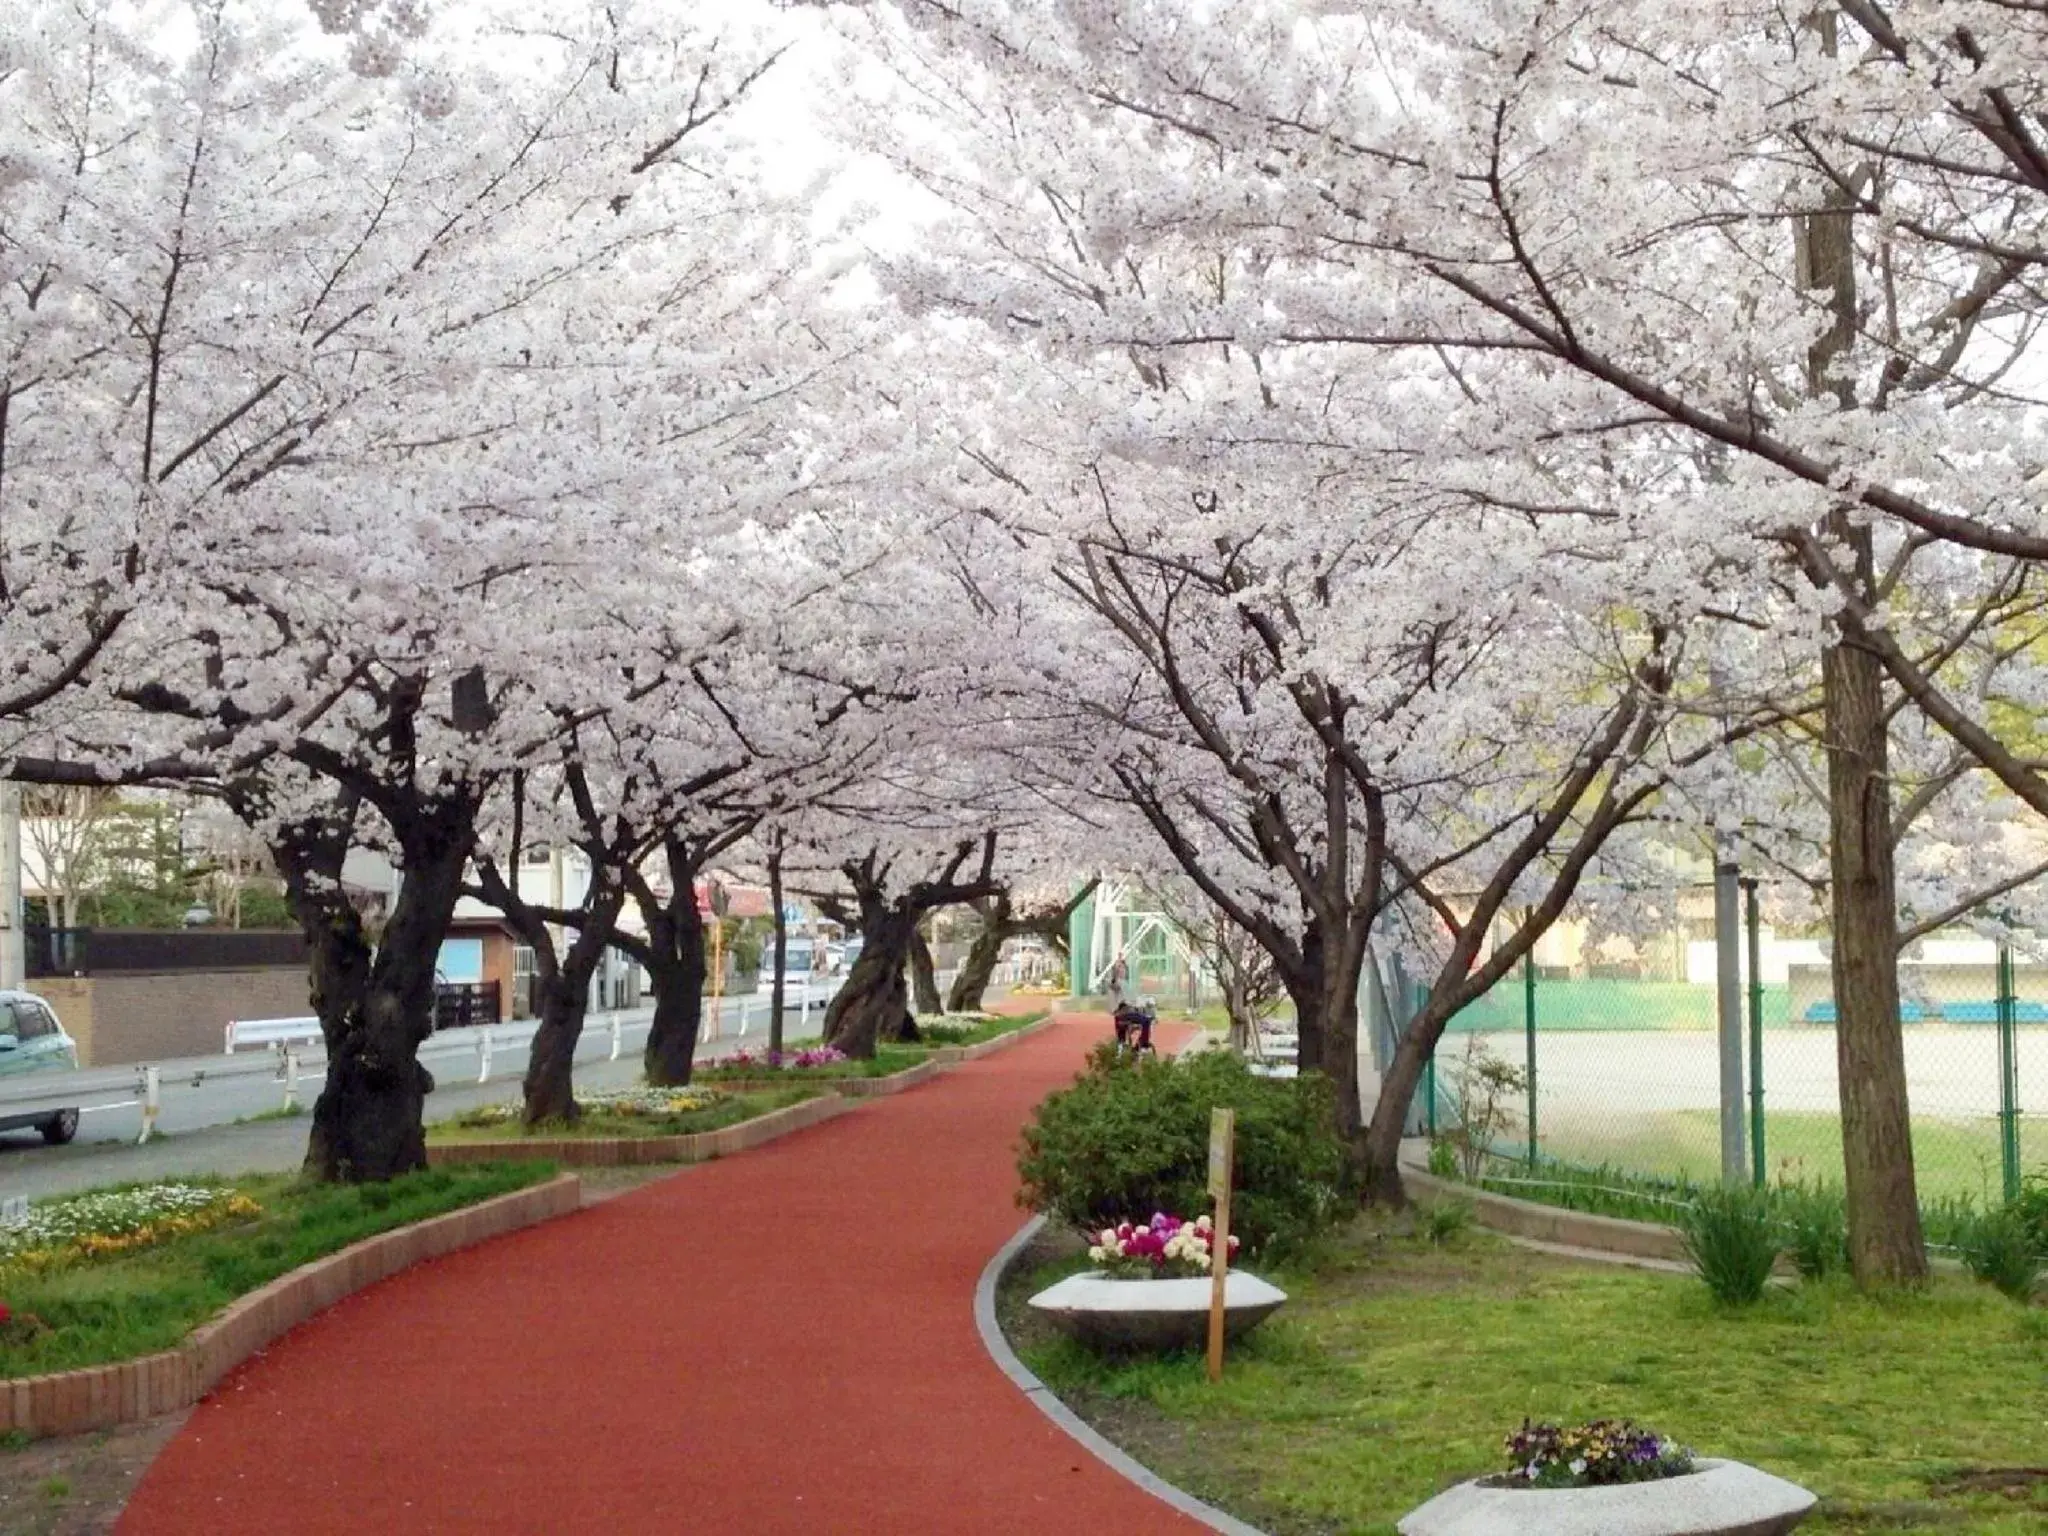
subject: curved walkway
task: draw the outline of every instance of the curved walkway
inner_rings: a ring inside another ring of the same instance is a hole
[[[1034,1103],[1069,1078],[1106,1026],[1100,1016],[1075,1016],[1007,1050],[765,1148],[683,1172],[564,1219],[414,1269],[327,1312],[221,1383],[147,1474],[117,1529],[128,1536],[245,1533],[664,1533],[1048,1533],[1080,1528],[1183,1534],[1203,1529],[1100,1465],[1028,1403],[983,1351],[972,1314],[977,1274],[1022,1220],[1013,1203],[1015,1135]]]

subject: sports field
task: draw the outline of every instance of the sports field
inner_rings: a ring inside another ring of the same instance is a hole
[[[1636,1172],[1713,1177],[1719,1166],[1717,1039],[1709,1028],[1552,1028],[1539,1012],[1536,1068],[1538,1149],[1546,1156],[1581,1164],[1610,1163]],[[1997,1037],[1990,1026],[1906,1025],[1903,1036],[1922,1196],[1983,1195],[1998,1188],[2000,1176]],[[1840,1179],[1840,1144],[1834,1030],[1828,1026],[1769,1027],[1763,1035],[1767,1165],[1774,1177]],[[2022,1161],[2031,1170],[2048,1171],[2048,1026],[2022,1026],[2018,1028]],[[1518,1018],[1514,1028],[1445,1039],[1437,1056],[1444,1087],[1469,1038],[1518,1066],[1526,1059],[1526,1040]],[[1526,1119],[1519,1106],[1508,1140],[1517,1146],[1526,1139]]]

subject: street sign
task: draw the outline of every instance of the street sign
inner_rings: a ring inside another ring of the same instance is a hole
[[[1229,1108],[1215,1108],[1212,1113],[1208,1168],[1208,1192],[1215,1200],[1227,1198],[1230,1178],[1234,1138],[1234,1110]]]

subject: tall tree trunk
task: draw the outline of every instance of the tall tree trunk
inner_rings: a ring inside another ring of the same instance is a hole
[[[873,1059],[879,1041],[896,1039],[908,1010],[905,973],[916,917],[892,906],[864,918],[862,925],[863,947],[847,978],[828,1006],[823,1028],[825,1043],[857,1059]]]
[[[538,961],[539,1022],[529,1048],[529,1065],[523,1081],[524,1121],[529,1125],[555,1120],[574,1121],[580,1113],[574,1094],[574,1060],[586,1018],[591,985],[616,926],[624,894],[604,865],[592,860],[593,880],[597,882],[588,899],[582,927],[557,961],[546,925],[533,920],[529,911],[517,921],[535,930],[529,937]]]
[[[1836,1037],[1851,1268],[1860,1284],[1918,1282],[1928,1277],[1915,1182],[1896,964],[1898,941],[1888,748],[1880,659],[1866,650],[1837,644],[1823,654],[1823,698],[1830,795],[1830,888],[1833,929],[1831,971],[1837,1010]],[[1869,530],[1838,527],[1867,569],[1871,555]]]
[[[941,1013],[943,1008],[937,985],[933,955],[924,928],[920,925],[912,928],[908,957],[915,1014],[930,1016]]]
[[[952,1013],[973,1013],[981,1011],[985,994],[1004,944],[1010,935],[1011,904],[1006,896],[999,896],[991,903],[976,903],[980,921],[967,953],[949,990],[945,1009]]]
[[[315,1105],[305,1165],[308,1176],[327,1182],[374,1182],[426,1167],[422,1106],[433,1079],[417,1061],[417,1048],[431,1031],[436,968],[473,839],[475,804],[463,798],[425,807],[397,828],[404,864],[397,898],[353,1003],[346,992],[361,965],[337,926],[339,893],[306,893],[293,901],[317,956],[327,947],[328,961],[316,960],[315,992],[329,1059],[324,1085]]]
[[[649,919],[647,952],[644,959],[654,991],[654,1013],[643,1055],[644,1072],[650,1085],[683,1086],[691,1081],[695,1052],[703,1021],[703,994],[708,972],[703,928],[685,884],[683,900],[686,910]]]
[[[782,874],[783,841],[779,831],[774,838],[767,864],[773,917],[773,967],[769,1044],[770,1058],[779,1058],[784,1048],[784,1013],[786,993],[786,964],[788,952],[788,926]]]

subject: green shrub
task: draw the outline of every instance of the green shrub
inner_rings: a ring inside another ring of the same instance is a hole
[[[1450,1179],[1459,1177],[1460,1169],[1456,1146],[1447,1138],[1439,1137],[1432,1140],[1429,1147],[1427,1165],[1428,1172],[1437,1178]]]
[[[2048,1258],[2048,1172],[2027,1178],[2012,1208],[2030,1232],[2035,1252]]]
[[[1751,1304],[1761,1297],[1780,1249],[1767,1193],[1747,1185],[1705,1187],[1680,1214],[1677,1223],[1686,1255],[1705,1284],[1719,1301],[1731,1306]]]
[[[1445,1246],[1466,1232],[1476,1221],[1474,1206],[1468,1201],[1460,1199],[1449,1199],[1434,1202],[1422,1208],[1418,1225],[1423,1236],[1434,1246]]]
[[[1209,1210],[1207,1158],[1211,1108],[1228,1106],[1237,1111],[1232,1226],[1248,1253],[1298,1245],[1328,1224],[1342,1208],[1348,1187],[1348,1163],[1336,1129],[1334,1087],[1319,1073],[1283,1080],[1254,1077],[1233,1052],[1202,1052],[1175,1061],[1118,1059],[1109,1047],[1097,1052],[1083,1078],[1042,1102],[1022,1136],[1020,1204],[1087,1231],[1124,1219],[1143,1220],[1160,1211],[1190,1219]]]
[[[1779,1187],[1774,1202],[1780,1218],[1785,1250],[1803,1277],[1816,1280],[1847,1270],[1849,1260],[1846,1209],[1840,1190],[1824,1185],[1787,1184]]]
[[[2023,1302],[2029,1300],[2042,1274],[2043,1259],[2028,1218],[2017,1200],[2011,1204],[1983,1212],[1963,1226],[1957,1235],[1957,1246],[1963,1262],[1973,1276],[1987,1282],[2005,1294]]]

